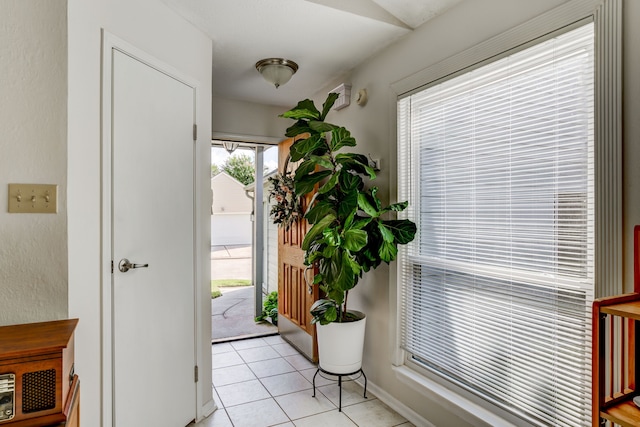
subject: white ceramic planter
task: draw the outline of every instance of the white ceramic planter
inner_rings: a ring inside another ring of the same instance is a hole
[[[343,374],[354,373],[361,369],[365,330],[366,318],[363,313],[355,311],[350,311],[362,319],[352,322],[344,322],[340,323],[336,322],[325,325],[316,324],[317,328],[318,347],[319,355],[319,365],[322,370],[336,374]]]

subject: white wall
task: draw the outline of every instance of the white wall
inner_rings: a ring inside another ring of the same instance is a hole
[[[214,214],[225,213],[251,213],[253,209],[253,200],[247,196],[244,187],[244,185],[224,172],[222,172],[211,178],[211,189],[213,194],[212,211]]]
[[[0,325],[52,320],[67,317],[67,177],[66,173],[67,71],[67,0],[1,0],[0,6],[0,232]],[[8,183],[38,183],[58,185],[58,214],[8,214]]]
[[[251,220],[251,213],[215,213],[211,215],[211,245],[251,245],[253,242],[252,236],[253,224]]]
[[[271,209],[275,201],[268,202],[268,193],[271,186],[265,185],[265,195],[263,203],[264,215],[266,225],[264,228],[264,268],[263,277],[265,282],[263,289],[267,294],[278,290],[278,233],[279,229],[278,225],[273,222],[270,216]]]
[[[69,315],[80,319],[76,335],[76,370],[82,378],[82,425],[98,426],[103,415],[109,417],[108,408],[101,412],[102,389],[101,374],[101,335],[102,289],[101,276],[103,271],[101,249],[101,35],[103,29],[157,58],[200,84],[196,107],[198,128],[197,164],[198,224],[202,231],[197,242],[198,248],[204,256],[199,262],[197,273],[201,288],[202,301],[198,308],[202,314],[200,343],[210,342],[210,322],[209,269],[210,185],[211,79],[212,43],[207,37],[171,11],[159,0],[68,0],[68,13],[69,58],[68,65],[68,220],[69,272]],[[212,398],[210,375],[200,375],[198,408],[210,403]],[[211,362],[210,346],[200,346],[198,351],[204,373]]]
[[[391,84],[456,54],[563,3],[564,0],[515,1],[511,0],[475,0],[465,2],[423,26],[355,69],[347,82],[352,84],[352,94],[366,87],[370,100],[365,107],[360,107],[353,102],[350,107],[330,114],[327,120],[348,127],[358,142],[358,151],[371,154],[382,157],[382,169],[376,182],[387,199],[395,192],[392,187],[396,180],[396,142],[392,124],[395,120],[395,111],[391,110],[393,94],[390,88]],[[394,265],[368,274],[349,299],[351,307],[366,312],[368,317],[364,367],[370,381],[420,416],[437,426],[450,426],[487,425],[480,420],[460,420],[461,412],[445,408],[445,403],[437,398],[418,393],[399,380],[392,369],[393,345],[395,334],[392,295],[388,288],[396,286],[395,269]],[[640,3],[635,0],[624,0],[624,83],[624,131],[623,156],[624,160],[623,195],[625,249],[624,264],[626,289],[632,290],[633,270],[631,229],[640,222],[640,131],[640,59],[636,51],[640,41]],[[343,81],[336,80],[313,96],[317,104],[324,100],[328,91]]]
[[[222,171],[211,179],[211,187],[213,196],[211,222],[211,245],[252,245],[252,235],[253,225],[251,219],[251,213],[253,209],[253,201],[246,194],[243,184]]]
[[[212,114],[213,114],[212,125],[212,130],[215,132],[238,135],[247,135],[263,137],[274,137],[284,139],[285,130],[289,125],[287,119],[279,118],[277,116],[295,105],[288,107],[274,106],[215,97],[214,96]]]

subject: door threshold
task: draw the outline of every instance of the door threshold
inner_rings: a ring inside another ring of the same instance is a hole
[[[215,344],[245,340],[249,339],[267,337],[272,336],[279,335],[279,332],[275,331],[270,333],[263,333],[247,334],[233,337],[229,337],[217,339],[212,339],[212,345]]]

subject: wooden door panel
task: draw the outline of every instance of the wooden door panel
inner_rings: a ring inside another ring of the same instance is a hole
[[[312,292],[309,294],[305,273],[311,281],[312,274],[304,264],[304,253],[301,246],[309,226],[306,220],[295,222],[288,231],[283,228],[279,228],[278,260],[279,314],[289,322],[287,327],[280,327],[280,332],[283,337],[300,350],[310,359],[317,361],[317,347],[315,335],[315,327],[311,322],[310,308],[314,301],[318,299],[318,292],[317,287],[312,287]],[[294,140],[290,139],[279,144],[279,162],[280,172],[285,173],[288,166],[291,173],[293,167],[288,163],[289,149]],[[297,332],[286,329],[290,326],[297,328]],[[301,343],[301,339],[306,342]]]
[[[281,229],[283,233],[283,244],[300,249],[308,228],[308,224],[305,220],[301,223],[297,223],[288,230]]]
[[[306,270],[283,262],[282,269],[284,273],[282,278],[283,296],[284,294],[282,310],[281,314],[285,316],[302,329],[306,330],[310,335],[312,332],[312,325],[310,321],[308,313],[310,308],[307,287],[304,276]]]

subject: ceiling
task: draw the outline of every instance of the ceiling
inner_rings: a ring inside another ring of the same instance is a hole
[[[213,96],[291,107],[303,96],[310,96],[318,89],[343,76],[372,55],[462,0],[163,0],[168,6],[211,37],[213,41]],[[262,79],[254,66],[258,59],[280,57],[295,61],[299,66],[299,70],[288,83],[277,89]]]

